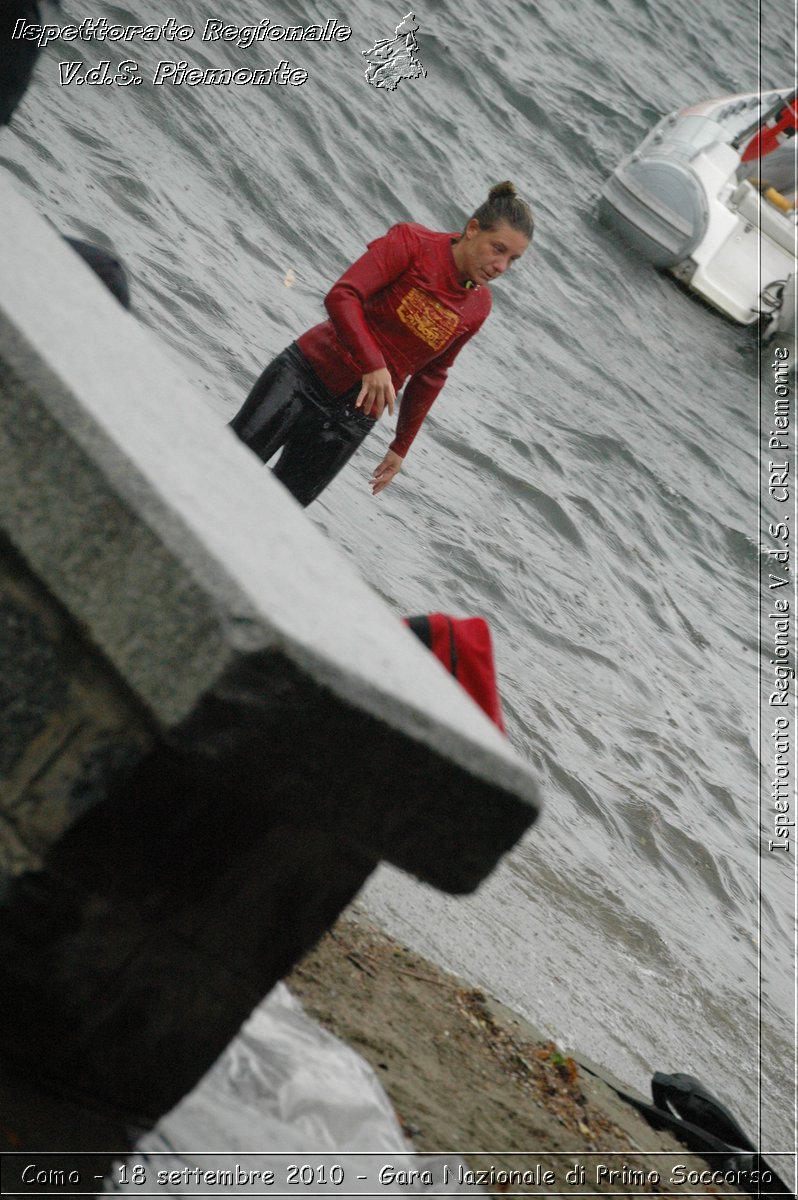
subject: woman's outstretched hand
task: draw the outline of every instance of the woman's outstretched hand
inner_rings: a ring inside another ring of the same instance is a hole
[[[393,415],[396,395],[388,368],[384,367],[362,375],[362,388],[355,402],[355,408],[361,408],[365,415],[373,415],[374,419],[379,419],[387,405],[389,415]]]
[[[375,470],[370,481],[373,495],[377,495],[391,483],[400,470],[404,459],[394,452],[389,450],[382,461]]]

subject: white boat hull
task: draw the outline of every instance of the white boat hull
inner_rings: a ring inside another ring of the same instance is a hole
[[[601,217],[658,268],[665,269],[725,315],[742,324],[751,324],[765,317],[769,333],[784,323],[796,283],[796,210],[782,194],[772,189],[763,194],[745,175],[759,171],[766,177],[768,157],[745,165],[735,141],[785,95],[784,91],[720,98],[671,114],[659,122],[636,151],[621,163],[603,188],[600,205]]]

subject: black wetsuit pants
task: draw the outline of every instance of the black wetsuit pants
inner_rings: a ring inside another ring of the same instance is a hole
[[[254,385],[242,407],[230,423],[231,429],[266,463],[281,447],[283,452],[272,471],[303,506],[310,505],[352,456],[376,421],[353,408],[354,402],[360,390],[360,382],[343,396],[333,397],[322,384],[296,345],[292,343],[269,364]]]

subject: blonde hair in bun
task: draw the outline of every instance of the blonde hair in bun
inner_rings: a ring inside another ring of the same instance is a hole
[[[471,219],[475,219],[482,230],[494,229],[502,222],[506,222],[509,226],[531,240],[534,230],[534,219],[529,205],[520,197],[514,184],[509,179],[494,185],[490,190],[487,198],[473,214]]]

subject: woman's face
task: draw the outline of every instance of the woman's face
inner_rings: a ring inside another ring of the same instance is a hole
[[[525,235],[514,229],[507,222],[501,221],[494,229],[482,230],[476,220],[472,218],[468,223],[463,236],[455,247],[455,259],[462,272],[476,284],[490,283],[501,275],[526,251],[529,241]]]

